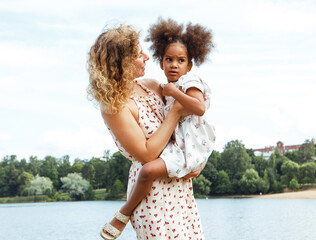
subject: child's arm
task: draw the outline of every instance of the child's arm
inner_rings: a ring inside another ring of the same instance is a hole
[[[194,87],[188,89],[186,93],[186,94],[181,91],[175,87],[173,83],[169,83],[164,86],[163,91],[163,95],[166,96],[170,96],[177,100],[184,108],[192,112],[192,114],[196,115],[201,116],[205,113],[205,102],[203,93],[198,89]]]

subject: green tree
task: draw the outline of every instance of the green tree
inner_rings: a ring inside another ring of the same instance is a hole
[[[106,180],[105,180],[107,172],[105,171],[107,170],[106,161],[102,160],[99,158],[92,158],[90,161],[93,166],[95,170],[95,175],[94,173],[95,180],[93,183],[93,188],[103,188],[107,185],[105,185]]]
[[[267,168],[264,172],[263,180],[263,184],[261,188],[263,193],[267,193],[269,191],[271,183],[270,185],[270,179],[269,174]]]
[[[37,158],[36,156],[33,156],[29,157],[29,162],[27,167],[27,171],[33,175],[33,176],[40,175],[41,171],[42,163],[42,161],[38,159]]]
[[[274,179],[278,181],[280,181],[281,177],[282,173],[283,174],[281,169],[282,165],[285,161],[289,161],[289,159],[280,153],[279,149],[276,146],[274,153],[273,152],[269,158],[268,163],[268,168],[273,169],[274,173],[273,174]]]
[[[84,195],[89,189],[90,185],[88,181],[82,178],[81,174],[75,173],[70,173],[65,177],[61,178],[62,183],[63,183],[62,187],[69,195],[71,197],[77,200],[82,200],[84,199]]]
[[[248,154],[244,145],[241,141],[238,140],[234,140],[229,142],[224,146],[224,149],[221,155],[221,162],[219,167],[227,173],[230,178],[230,179],[234,179],[237,174],[239,173],[243,173],[248,169],[252,167],[251,164],[251,159]]]
[[[264,160],[263,156],[256,156],[252,158],[254,159],[253,160],[254,168],[258,173],[261,178],[262,176],[263,178],[265,170],[269,167],[268,166],[269,162],[265,159]]]
[[[5,185],[8,185],[3,189],[7,190],[4,192],[5,196],[16,196],[18,193],[19,186],[18,182],[18,178],[21,173],[19,169],[19,163],[17,159],[16,155],[12,155],[8,156],[5,156],[3,159],[2,164],[4,172],[4,178],[3,180]]]
[[[304,163],[312,161],[315,156],[315,148],[313,142],[309,140],[305,140],[305,141],[301,146],[298,151],[299,159],[300,162],[298,163]]]
[[[58,159],[52,156],[46,156],[42,162],[41,173],[40,175],[44,177],[48,177],[52,182],[55,189],[59,189],[60,188],[60,184],[58,172]]]
[[[0,164],[0,197],[4,197],[9,195],[9,187],[7,183],[7,181],[6,172],[4,167],[1,167],[1,161]]]
[[[32,174],[24,171],[20,176],[19,174],[18,180],[18,184],[19,186],[18,191],[19,195],[25,196],[28,195],[28,190],[31,184],[31,180],[35,177]]]
[[[294,178],[290,181],[289,186],[289,188],[292,190],[298,190],[299,189],[299,185],[296,179]]]
[[[131,164],[131,161],[126,158],[119,152],[115,152],[110,159],[106,162],[107,164],[105,180],[107,188],[111,187],[114,183],[116,179],[120,180],[124,186],[124,191],[126,191],[127,187],[129,172]]]
[[[276,180],[274,180],[272,186],[272,192],[274,193],[278,193],[283,192],[284,187],[281,183]]]
[[[28,190],[28,194],[31,195],[41,195],[45,194],[49,195],[51,190],[52,190],[52,182],[49,178],[45,177],[42,177],[38,175],[36,175],[30,182],[30,186]]]
[[[316,163],[314,162],[310,162],[303,164],[299,166],[299,171],[298,176],[299,182],[303,184],[307,183],[311,183],[311,184],[315,183],[316,179]]]
[[[289,186],[290,181],[294,178],[296,179],[298,178],[298,174],[299,166],[298,164],[292,161],[288,160],[283,163],[281,167],[282,174],[281,178],[282,182],[283,183],[288,186]]]
[[[59,178],[67,176],[70,173],[72,173],[72,167],[70,161],[70,159],[68,155],[63,156],[60,160],[57,168],[58,176]]]
[[[253,169],[247,169],[243,175],[240,181],[240,187],[243,193],[247,194],[251,194],[258,193],[261,191],[262,191],[262,186],[264,185],[263,181],[259,176],[257,171]]]
[[[93,165],[90,161],[86,162],[85,162],[83,167],[82,168],[82,177],[90,182],[91,185],[93,186],[95,182],[95,175],[96,171]]]
[[[218,179],[216,183],[215,189],[215,193],[218,194],[226,194],[231,193],[231,183],[228,175],[224,170],[220,170],[218,174]]]
[[[219,170],[224,170],[228,175],[232,184],[232,189],[233,193],[239,193],[240,189],[239,188],[239,181],[246,170],[252,168],[251,161],[251,159],[248,154],[244,145],[241,141],[237,140],[235,140],[228,142],[224,147],[224,149],[221,155],[221,160],[219,166]]]
[[[82,169],[84,165],[84,161],[80,159],[76,158],[75,160],[74,158],[74,162],[71,168],[72,168],[71,172],[81,173],[82,171]]]
[[[111,193],[116,196],[120,194],[125,193],[124,189],[124,185],[122,183],[119,179],[116,179],[114,183],[111,188]]]
[[[217,165],[220,160],[221,154],[217,151],[214,150],[206,163],[206,164],[202,172],[201,173],[204,177],[212,183],[211,194],[215,193],[215,188],[213,187],[217,185],[216,184],[218,177]]]
[[[298,152],[299,151],[290,151],[292,152],[287,152],[283,155],[292,161],[298,163],[300,163],[300,159],[298,158],[300,158]]]
[[[195,196],[200,197],[209,195],[211,188],[210,187],[212,183],[207,179],[202,175],[204,174],[200,174],[199,176],[193,179],[193,187]]]

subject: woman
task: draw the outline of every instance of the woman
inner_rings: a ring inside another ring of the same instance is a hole
[[[135,80],[144,75],[145,64],[149,57],[143,52],[139,42],[139,35],[131,26],[121,25],[106,30],[98,37],[95,43],[90,49],[88,62],[89,66],[90,82],[88,89],[89,95],[98,102],[101,109],[103,119],[122,154],[133,162],[130,170],[127,195],[129,197],[143,164],[156,159],[167,144],[180,118],[189,114],[182,107],[179,103],[175,104],[166,117],[163,116],[163,104],[160,84],[156,81],[151,79]],[[190,178],[199,175],[200,170],[180,179],[163,178],[155,180],[148,195],[143,199],[131,214],[121,209],[101,233],[102,237],[106,239],[115,239],[131,217],[131,222],[137,234],[137,239],[204,239],[199,215],[193,194],[192,183]]]

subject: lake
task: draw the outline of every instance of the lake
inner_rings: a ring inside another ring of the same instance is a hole
[[[197,199],[197,203],[199,208],[206,240],[312,240],[316,239],[316,200],[290,199],[263,199],[248,198],[244,199]],[[0,240],[83,240],[102,239],[99,235],[100,230],[104,224],[111,219],[117,209],[119,209],[123,202],[119,201],[88,201],[86,202],[64,202],[40,203],[0,204]],[[127,225],[119,240],[135,240],[136,236],[130,224]]]

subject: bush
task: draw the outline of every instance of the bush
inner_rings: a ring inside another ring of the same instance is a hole
[[[292,190],[298,190],[299,189],[299,185],[297,180],[294,178],[290,181],[289,186],[289,188]]]
[[[283,192],[284,187],[281,183],[276,180],[275,179],[272,185],[272,192],[275,193],[279,193]]]
[[[124,185],[122,183],[119,179],[116,179],[114,183],[109,190],[110,191],[109,194],[105,195],[105,200],[121,199],[124,195],[125,193],[124,189]]]
[[[50,193],[50,192],[52,188],[52,182],[49,178],[43,177],[38,176],[40,175],[36,175],[30,182],[30,186],[28,190],[29,195],[41,195],[45,194]]]
[[[77,200],[85,200],[86,195],[85,197],[86,192],[92,192],[92,190],[88,181],[82,178],[81,174],[75,173],[70,173],[65,177],[61,178],[61,182],[63,183],[62,188],[68,193],[70,197],[74,198]],[[87,193],[88,195],[90,194],[88,193]]]
[[[210,188],[211,184],[211,182],[202,175],[204,174],[200,174],[198,177],[193,179],[194,196],[195,195],[197,197],[203,197],[208,196],[211,190]]]
[[[220,170],[222,171],[219,171],[217,182],[217,186],[215,188],[215,193],[218,194],[227,194],[231,193],[231,183],[228,175],[224,170]]]

